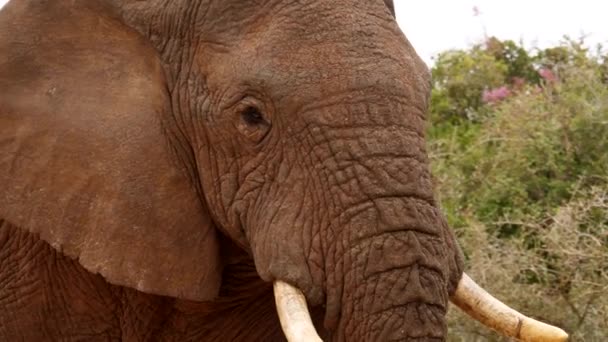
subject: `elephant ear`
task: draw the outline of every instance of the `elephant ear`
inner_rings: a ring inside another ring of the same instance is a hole
[[[150,293],[196,300],[212,299],[218,294],[221,271],[218,237],[200,193],[198,179],[187,163],[189,147],[175,132],[165,81],[157,53],[139,34],[125,25],[114,9],[97,1],[24,0],[10,2],[0,13],[0,193],[0,218],[38,235],[59,251],[78,260],[88,271],[100,274],[113,284],[126,286]]]

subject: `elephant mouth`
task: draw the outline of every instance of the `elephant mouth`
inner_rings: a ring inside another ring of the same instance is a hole
[[[478,285],[465,273],[462,277],[454,294],[450,300],[462,310],[481,323],[503,335],[523,341],[559,342],[568,340],[568,334],[561,329],[536,320],[526,316],[509,307],[491,295]],[[274,283],[274,291],[277,310],[283,331],[289,342],[322,341],[315,329],[308,311],[306,300],[302,292],[298,288],[277,279]]]

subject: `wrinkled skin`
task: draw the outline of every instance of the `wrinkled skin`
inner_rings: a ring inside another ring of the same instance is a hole
[[[395,23],[391,1],[281,1],[277,0],[173,1],[13,0],[0,13],[0,305],[0,340],[150,340],[284,340],[274,308],[271,282],[279,278],[303,290],[322,338],[337,341],[443,341],[447,333],[445,318],[448,302],[462,273],[462,257],[433,197],[424,136],[429,80],[428,71]]]

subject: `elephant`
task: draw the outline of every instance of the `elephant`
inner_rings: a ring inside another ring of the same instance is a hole
[[[563,341],[567,333],[517,313],[483,291],[464,272],[463,256],[434,196],[424,133],[430,88],[430,73],[396,23],[392,1],[322,0],[11,0],[0,13],[0,341],[152,340],[175,341],[445,341],[448,333],[445,315],[451,301],[493,329],[524,340]]]

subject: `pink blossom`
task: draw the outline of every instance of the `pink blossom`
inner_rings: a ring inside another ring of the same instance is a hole
[[[526,82],[526,81],[524,78],[515,76],[517,77],[515,77],[512,78],[512,83],[514,88],[519,90],[519,89],[523,88]]]
[[[543,78],[546,82],[553,83],[558,81],[558,80],[557,76],[551,70],[547,68],[541,68],[538,72],[542,79]]]
[[[492,104],[497,103],[503,100],[511,95],[511,91],[505,86],[500,87],[488,90],[484,90],[482,97],[483,102],[486,103]]]

